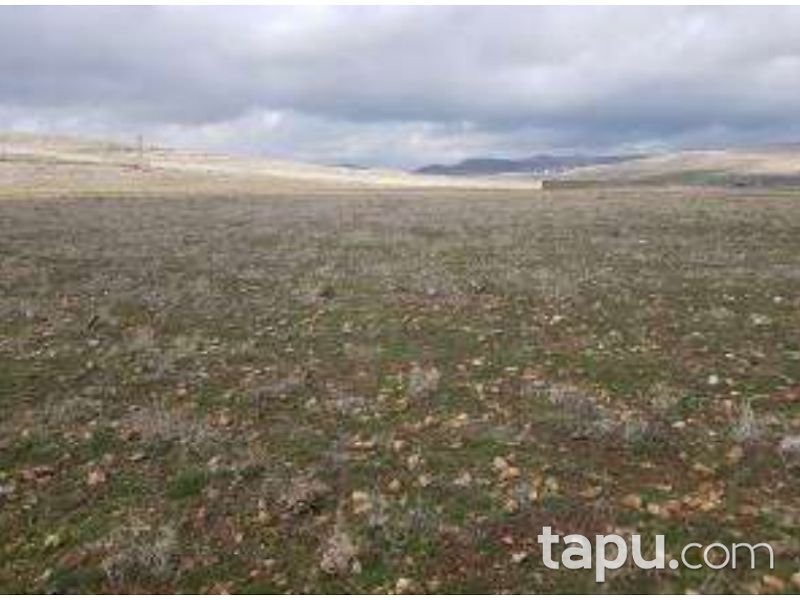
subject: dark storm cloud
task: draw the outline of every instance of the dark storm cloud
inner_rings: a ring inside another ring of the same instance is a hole
[[[794,8],[255,8],[50,7],[46,8],[0,8],[0,127],[82,130],[103,133],[144,131],[164,141],[252,151],[275,152],[315,160],[350,160],[407,164],[479,153],[521,154],[549,147],[570,148],[647,147],[774,140],[800,135],[796,114],[800,85],[800,10]]]

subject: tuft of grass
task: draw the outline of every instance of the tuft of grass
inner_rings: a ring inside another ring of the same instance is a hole
[[[210,478],[208,471],[197,468],[189,468],[178,473],[170,482],[167,489],[167,496],[173,500],[180,500],[199,495],[205,488],[209,482]]]

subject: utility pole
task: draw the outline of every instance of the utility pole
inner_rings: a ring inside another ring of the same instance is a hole
[[[144,169],[144,138],[142,134],[138,134],[137,138],[138,158],[138,168],[142,170]]]

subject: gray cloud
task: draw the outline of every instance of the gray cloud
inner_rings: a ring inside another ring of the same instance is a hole
[[[789,140],[800,136],[797,108],[800,86],[800,8],[304,8],[0,7],[0,127],[126,136],[140,131],[162,142],[334,162],[345,161],[405,165],[483,154],[521,155],[545,149],[631,149]]]

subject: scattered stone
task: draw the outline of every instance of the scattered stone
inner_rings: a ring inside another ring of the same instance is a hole
[[[87,485],[90,487],[96,487],[103,484],[107,481],[107,477],[104,471],[98,468],[94,468],[89,471],[87,478]]]
[[[510,466],[506,469],[500,473],[500,478],[505,481],[518,478],[520,475],[520,469],[514,466]]]
[[[147,454],[143,452],[134,452],[134,453],[130,455],[129,460],[132,462],[139,462],[143,461],[147,458]]]
[[[27,481],[33,481],[37,483],[45,483],[51,479],[55,474],[55,469],[48,465],[40,465],[24,470],[22,474],[23,479]]]
[[[729,464],[735,464],[741,461],[744,456],[744,452],[741,446],[737,445],[731,448],[726,454],[726,459]]]
[[[453,484],[459,487],[467,487],[471,485],[472,481],[472,475],[468,472],[462,472],[453,482]]]
[[[405,577],[401,577],[396,581],[395,586],[395,594],[405,594],[410,593],[413,589],[414,585],[412,580]]]
[[[419,400],[427,398],[438,390],[440,379],[440,372],[434,367],[424,369],[418,365],[414,365],[409,374],[407,392],[410,399]]]
[[[449,428],[455,429],[463,427],[469,423],[469,415],[466,413],[461,413],[446,423]]]
[[[657,503],[653,502],[649,502],[646,506],[646,511],[650,514],[657,517],[668,517],[669,513],[664,507]]]
[[[493,468],[498,471],[503,471],[509,468],[509,464],[505,458],[498,456],[493,459]]]
[[[402,485],[400,481],[399,480],[395,478],[388,485],[388,490],[392,493],[398,493],[402,489]]]
[[[351,497],[353,514],[364,514],[372,510],[372,505],[369,494],[364,491],[352,491]]]
[[[643,502],[640,496],[636,494],[628,494],[622,498],[621,503],[623,507],[633,510],[641,510]]]
[[[557,494],[560,488],[557,479],[553,476],[548,476],[544,479],[543,483],[545,492],[552,494]]]
[[[431,427],[437,424],[438,421],[435,416],[431,415],[427,415],[423,421],[423,423],[422,423],[424,427]]]
[[[779,453],[786,459],[795,459],[800,458],[800,435],[789,435],[782,438],[779,444]]]
[[[511,560],[513,564],[520,564],[528,558],[529,554],[523,550],[519,552],[514,552],[511,556]]]
[[[313,510],[324,498],[330,494],[331,490],[329,486],[316,478],[301,477],[291,481],[286,492],[281,497],[280,502],[285,512],[292,514],[297,515]]]
[[[363,451],[367,452],[376,449],[377,443],[373,437],[373,439],[363,440],[359,438],[354,438],[350,443],[350,449],[358,451]]]
[[[345,530],[341,522],[337,522],[337,524],[332,535],[326,542],[323,549],[320,564],[320,569],[324,572],[330,575],[346,575],[351,573],[358,574],[361,570],[361,566],[358,560],[358,549],[350,537]]]
[[[17,487],[12,483],[8,483],[6,484],[0,484],[0,500],[11,497],[14,493]]]
[[[426,590],[430,593],[437,593],[441,587],[441,582],[438,578],[434,578],[425,583]]]
[[[767,589],[772,592],[777,593],[784,591],[786,584],[784,580],[774,575],[766,574],[762,578],[762,582]]]
[[[760,435],[760,429],[759,424],[751,405],[749,401],[745,401],[740,407],[738,413],[736,422],[733,428],[732,433],[734,440],[740,443],[757,440]]]
[[[215,473],[219,471],[222,463],[222,459],[220,455],[216,455],[207,461],[207,467],[211,473]]]
[[[224,428],[230,427],[233,423],[233,419],[231,415],[228,411],[222,411],[217,417],[216,421],[218,426]]]
[[[589,500],[595,499],[600,496],[603,490],[602,486],[591,486],[578,493],[583,498]]]
[[[798,571],[791,576],[790,579],[791,582],[794,587],[800,589],[800,571]]]
[[[697,462],[692,465],[692,470],[699,474],[703,476],[711,476],[715,473],[714,469],[703,464],[698,462]]]

